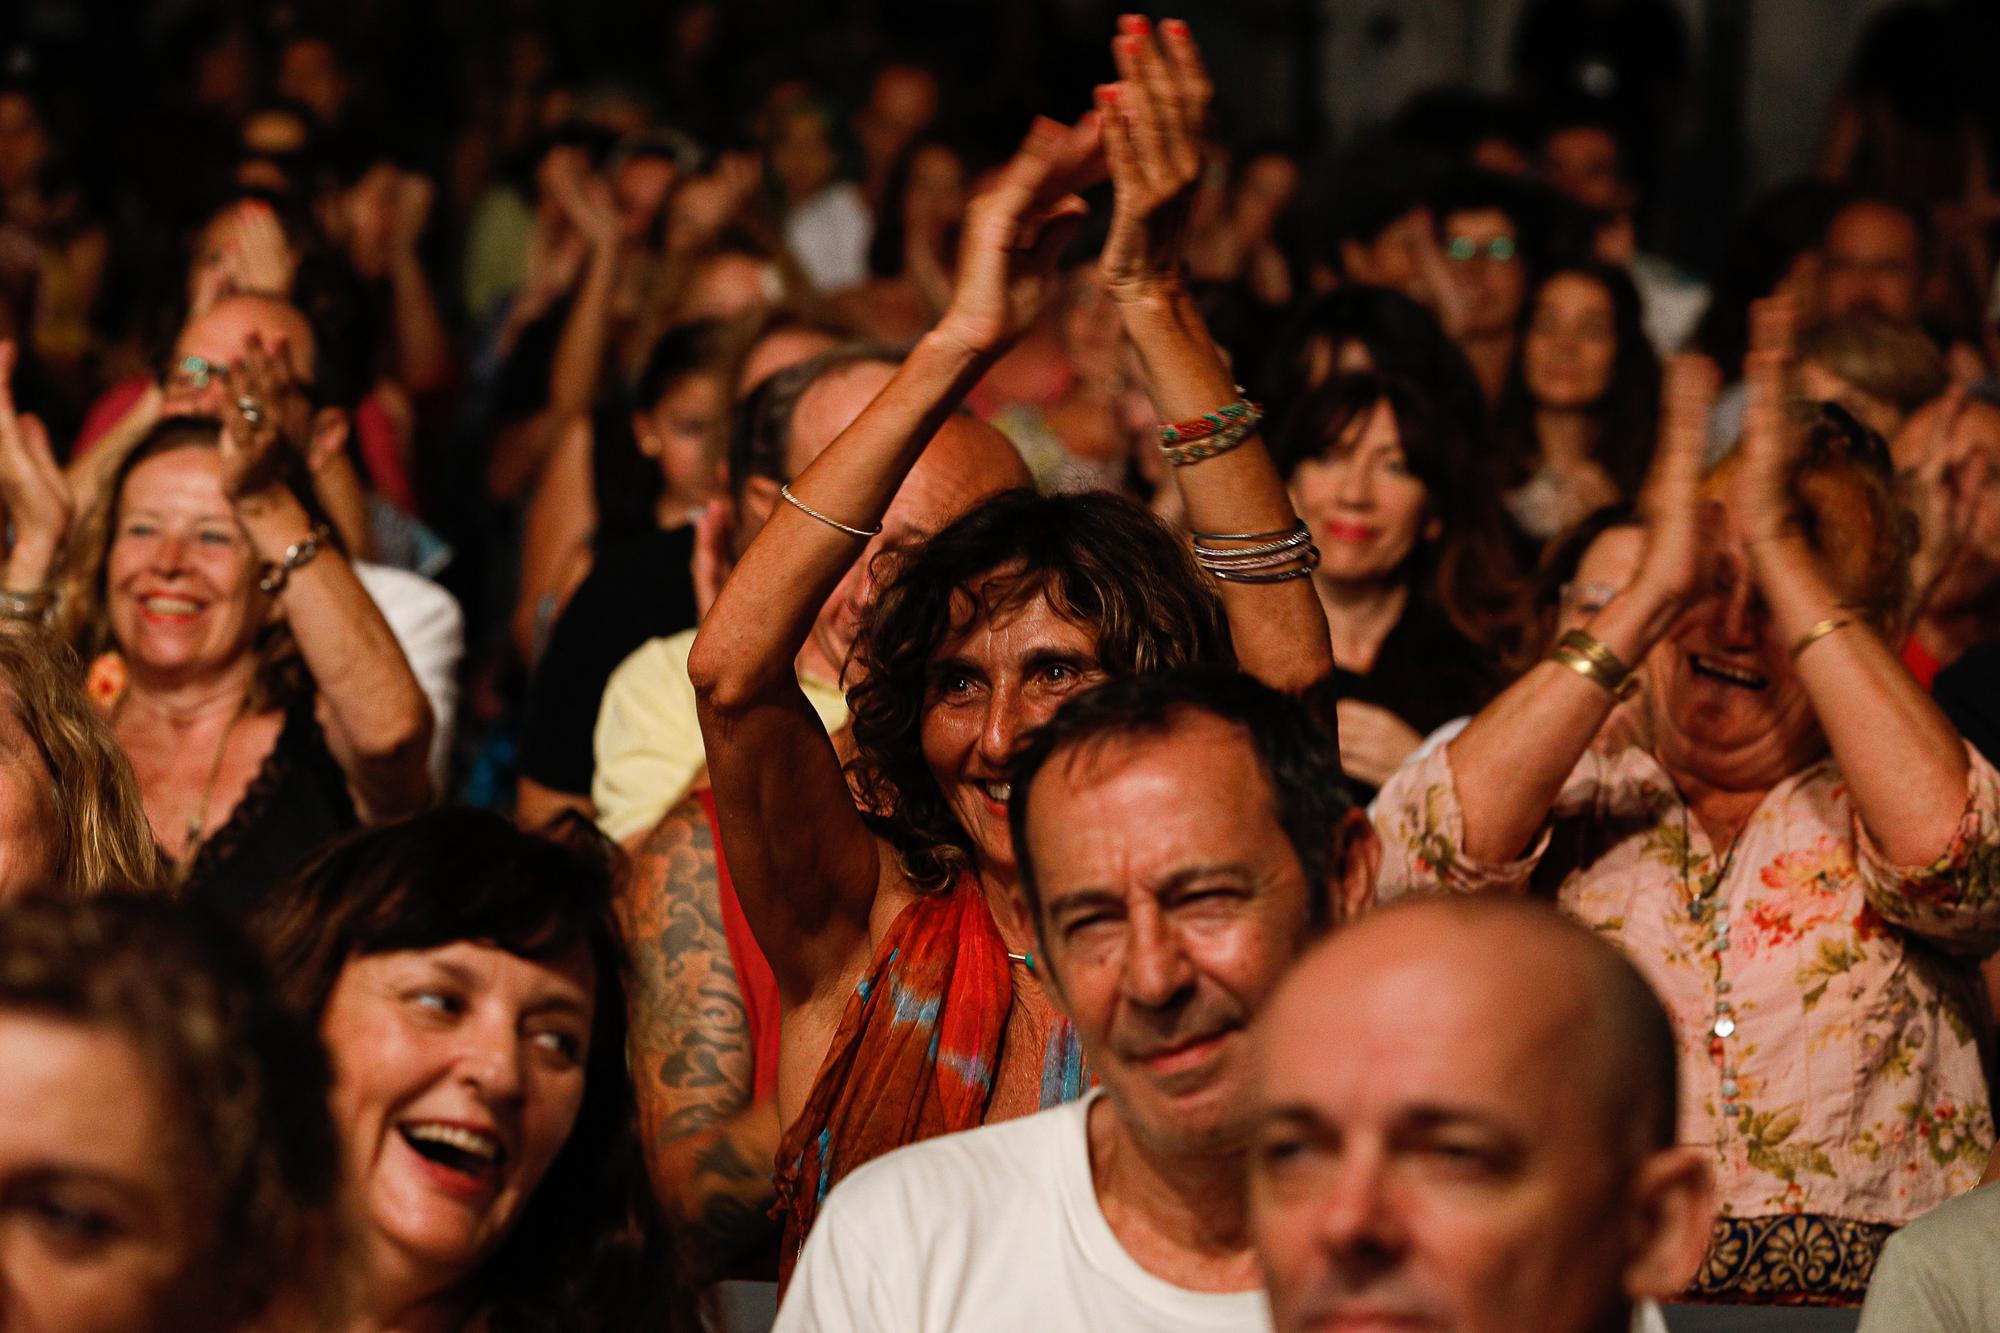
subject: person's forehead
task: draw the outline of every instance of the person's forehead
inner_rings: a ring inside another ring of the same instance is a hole
[[[1515,230],[1514,222],[1507,213],[1496,207],[1482,207],[1451,212],[1445,216],[1445,228],[1448,233],[1458,235],[1513,234]]]
[[[804,389],[794,407],[788,449],[796,457],[813,458],[846,429],[861,413],[895,374],[895,365],[871,360],[853,362],[829,368]]]
[[[1490,931],[1478,945],[1451,936],[1462,924],[1435,914],[1415,911],[1386,929],[1352,929],[1302,966],[1273,1003],[1259,1030],[1260,1080],[1269,1100],[1309,1102],[1332,1114],[1390,1118],[1413,1107],[1450,1105],[1478,1108],[1502,1120],[1562,1132],[1586,1097],[1574,1063],[1591,1050],[1587,1018],[1575,997],[1581,979],[1554,971],[1548,953]]]
[[[359,955],[349,960],[346,968],[386,975],[414,969],[439,970],[466,979],[483,990],[495,991],[525,1003],[555,997],[588,1006],[596,990],[595,966],[589,950],[581,942],[560,956],[530,959],[489,942],[462,939],[435,947]]]
[[[19,1166],[35,1160],[53,1160],[134,1184],[165,1186],[173,1173],[156,1081],[129,1038],[111,1027],[82,1024],[16,1010],[0,1012],[0,1058],[9,1072],[0,1089],[0,1163]]]
[[[1578,581],[1623,586],[1635,572],[1644,547],[1643,529],[1635,525],[1623,525],[1605,530],[1591,541],[1578,562],[1576,577]]]
[[[314,350],[310,326],[295,309],[277,302],[241,298],[226,300],[186,325],[176,343],[177,355],[195,355],[221,365],[241,359],[253,335],[258,338],[268,353],[281,341],[286,343],[295,368],[310,365]]]
[[[1278,860],[1296,867],[1296,858],[1278,820],[1275,796],[1245,731],[1205,712],[1185,712],[1170,719],[1166,730],[1081,744],[1058,753],[1044,766],[1031,791],[1027,826],[1046,894],[1058,895],[1066,888],[1117,887],[1090,882],[1109,875],[1130,876],[1153,888],[1182,869],[1211,864],[1262,865]]]
[[[1828,232],[1828,248],[1835,251],[1876,250],[1914,251],[1917,241],[1917,231],[1914,222],[1900,210],[1878,203],[1864,201],[1848,206],[1838,214]]]
[[[990,571],[976,578],[953,595],[961,605],[976,603],[976,609],[961,629],[942,640],[932,652],[932,661],[976,657],[996,663],[1020,660],[1042,651],[1077,652],[1094,656],[1098,631],[1060,612],[1042,588],[1023,588],[1016,582],[1018,567]]]

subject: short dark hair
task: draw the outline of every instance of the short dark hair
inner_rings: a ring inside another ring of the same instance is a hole
[[[1340,825],[1352,807],[1335,742],[1300,702],[1242,672],[1209,664],[1193,664],[1108,681],[1067,702],[1047,724],[1035,730],[1010,767],[1009,823],[1020,886],[1039,928],[1040,892],[1027,833],[1027,811],[1034,781],[1057,753],[1124,739],[1165,736],[1191,714],[1212,717],[1234,726],[1246,739],[1270,788],[1279,823],[1300,862],[1308,888],[1311,921],[1323,926],[1330,918],[1328,879],[1335,874]]]
[[[278,1003],[259,959],[234,929],[197,907],[153,894],[110,893],[91,899],[23,898],[0,909],[0,1009],[113,1032],[127,1039],[155,1082],[174,1137],[158,1149],[174,1166],[187,1197],[200,1200],[197,1272],[186,1274],[221,1329],[264,1315],[277,1301],[304,1296],[310,1305],[328,1297],[338,1232],[339,1153],[328,1113],[329,1073],[314,1031]]]
[[[857,755],[847,766],[871,827],[890,844],[919,892],[942,892],[973,865],[973,844],[940,788],[922,752],[921,725],[930,696],[931,659],[941,645],[999,610],[1043,594],[1059,616],[1096,631],[1098,664],[1109,674],[1125,676],[1194,661],[1235,662],[1221,603],[1197,570],[1185,542],[1137,503],[1105,492],[1048,497],[1020,488],[990,498],[905,555],[883,554],[880,596],[866,612],[853,654],[860,676],[849,692]]]
[[[535,961],[561,960],[582,948],[594,964],[596,992],[583,1102],[570,1134],[508,1236],[478,1274],[472,1300],[489,1311],[495,1333],[534,1328],[659,1326],[640,1312],[667,1295],[653,1257],[637,1251],[663,1239],[646,1187],[632,1127],[633,1093],[626,1062],[625,968],[611,907],[620,854],[580,816],[565,816],[542,834],[528,833],[498,813],[465,807],[448,807],[348,835],[328,845],[272,889],[246,922],[292,1007],[318,1024],[344,967],[356,957],[473,941]]]

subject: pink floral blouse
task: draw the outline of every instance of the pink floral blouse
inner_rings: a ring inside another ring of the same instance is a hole
[[[1967,803],[1953,845],[1930,866],[1890,864],[1861,825],[1840,772],[1829,757],[1785,780],[1767,795],[1730,849],[1715,848],[1649,751],[1587,754],[1564,785],[1546,829],[1523,860],[1479,865],[1462,855],[1462,815],[1445,749],[1395,775],[1382,792],[1375,819],[1385,845],[1381,898],[1425,890],[1533,892],[1547,897],[1621,946],[1652,982],[1674,1020],[1680,1046],[1682,1139],[1715,1146],[1723,1216],[1818,1215],[1896,1226],[1976,1184],[1994,1140],[1994,1126],[1981,1058],[1986,1022],[1975,960],[2000,945],[2000,774],[1974,752]]]

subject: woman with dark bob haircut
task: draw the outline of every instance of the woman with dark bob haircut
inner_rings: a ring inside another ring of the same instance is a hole
[[[344,838],[319,853],[273,891],[248,921],[288,1002],[319,1027],[334,1070],[330,1104],[339,1139],[353,1250],[351,1302],[368,1327],[400,1327],[417,1318],[499,1332],[680,1327],[666,1304],[670,1273],[631,1128],[633,1097],[625,1065],[623,964],[610,916],[615,851],[580,818],[558,821],[551,836],[528,834],[493,812],[449,807]]]
[[[780,1000],[777,1191],[789,1268],[827,1190],[867,1160],[920,1139],[1021,1115],[1080,1096],[1089,1083],[1072,1031],[1045,991],[1023,914],[1007,813],[1010,767],[1027,734],[1074,694],[1103,679],[1196,661],[1233,665],[1294,694],[1320,686],[1332,671],[1325,620],[1307,579],[1317,557],[1227,370],[1180,280],[1180,220],[1199,171],[1198,132],[1209,94],[1185,24],[1117,49],[1122,80],[1074,130],[1043,121],[966,215],[951,306],[860,416],[798,477],[721,592],[689,655],[725,856],[740,903],[775,974]],[[926,540],[878,553],[879,521],[942,422],[1058,292],[1057,259],[1086,210],[1075,191],[1108,166],[1114,213],[1098,267],[1157,407],[1194,544],[1116,497],[1041,498],[1017,491],[990,498]],[[802,696],[793,666],[815,614],[860,558],[879,593],[863,620],[847,675],[856,755],[846,768]]]
[[[1520,597],[1502,513],[1489,472],[1451,412],[1416,384],[1387,374],[1354,373],[1335,376],[1292,409],[1274,447],[1277,465],[1323,556],[1312,580],[1328,619],[1339,694],[1338,718],[1343,767],[1364,803],[1434,727],[1482,707],[1501,685],[1500,663],[1519,636]]]
[[[205,914],[155,894],[110,893],[91,899],[22,898],[0,910],[0,1193],[7,1199],[9,1241],[0,1251],[7,1324],[57,1333],[228,1333],[255,1328],[321,1328],[338,1315],[336,1154],[326,1107],[327,1071],[312,1032],[274,998],[261,963],[236,932]]]

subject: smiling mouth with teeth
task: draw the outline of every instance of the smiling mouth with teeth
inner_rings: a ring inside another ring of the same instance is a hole
[[[484,1176],[497,1171],[506,1154],[503,1145],[493,1136],[451,1125],[423,1123],[399,1126],[399,1132],[412,1150],[434,1163],[465,1175]]]
[[[977,784],[990,800],[1003,806],[1007,804],[1011,796],[1011,783],[1005,782],[981,782]]]
[[[1690,653],[1688,658],[1691,669],[1698,675],[1742,688],[1760,691],[1766,688],[1770,682],[1763,675],[1741,668],[1704,658],[1698,654]]]

